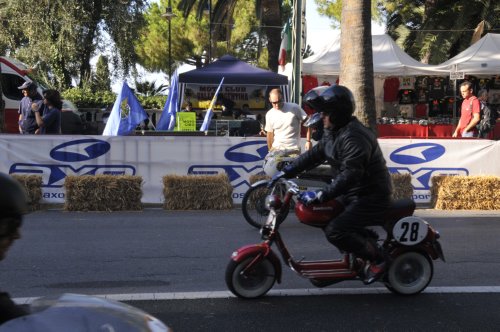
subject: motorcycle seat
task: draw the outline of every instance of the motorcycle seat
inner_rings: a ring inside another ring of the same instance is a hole
[[[400,199],[392,202],[389,208],[386,213],[385,220],[385,229],[392,229],[393,224],[402,218],[412,216],[416,207],[416,205],[414,201],[410,199]]]

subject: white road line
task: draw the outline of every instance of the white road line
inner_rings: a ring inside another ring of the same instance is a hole
[[[157,300],[173,300],[206,299],[229,298],[236,297],[228,291],[210,291],[208,292],[183,292],[161,293],[114,294],[108,294],[94,295],[96,296],[118,301],[134,301]],[[378,288],[368,287],[366,288],[325,288],[303,289],[293,289],[273,290],[269,291],[268,296],[308,296],[331,295],[352,295],[375,294],[384,294],[391,293],[385,288]],[[433,294],[453,294],[476,293],[500,293],[500,286],[472,286],[468,287],[429,287],[422,293]],[[38,297],[25,297],[23,298],[15,298],[14,301],[19,304],[29,304]]]

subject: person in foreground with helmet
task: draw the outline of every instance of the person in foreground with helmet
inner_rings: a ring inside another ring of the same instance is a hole
[[[358,231],[368,226],[381,225],[383,221],[382,216],[391,203],[392,184],[386,163],[374,132],[362,124],[353,115],[355,106],[353,96],[350,90],[343,86],[334,85],[312,89],[305,95],[304,102],[322,115],[324,127],[324,134],[320,141],[311,149],[302,154],[283,170],[285,177],[290,178],[305,170],[310,169],[326,161],[331,167],[332,182],[323,189],[315,192],[305,192],[298,198],[307,205],[335,198],[344,205],[344,211],[329,223],[324,230],[327,240],[341,250],[350,252],[369,261],[364,270],[366,284],[374,282],[384,274],[387,266],[383,255],[375,242]]]
[[[16,240],[20,238],[20,229],[22,222],[22,216],[27,210],[27,202],[25,192],[19,183],[14,179],[8,175],[0,172],[0,261],[6,257],[7,252],[14,242]],[[8,293],[0,292],[0,324],[12,319],[22,316],[29,314],[23,307],[16,305],[11,299]]]

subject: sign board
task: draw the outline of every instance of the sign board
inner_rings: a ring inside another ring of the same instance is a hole
[[[450,80],[455,80],[464,79],[465,75],[465,73],[463,72],[458,71],[456,72],[450,72],[449,74]]]
[[[177,125],[175,130],[178,131],[195,131],[196,129],[196,113],[194,112],[179,112],[175,115],[177,115]]]

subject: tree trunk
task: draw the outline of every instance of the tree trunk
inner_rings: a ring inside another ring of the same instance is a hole
[[[376,133],[376,116],[374,86],[373,61],[371,30],[371,0],[342,0],[341,28],[341,43],[340,76],[340,83],[350,89],[354,96],[356,105],[355,116],[366,126],[372,128]]]
[[[282,24],[281,19],[281,0],[262,0],[262,18],[261,23],[264,27],[263,29],[267,37],[268,61],[268,66],[270,70],[277,72],[278,68],[278,64],[279,50],[281,42],[281,29],[279,28]]]

